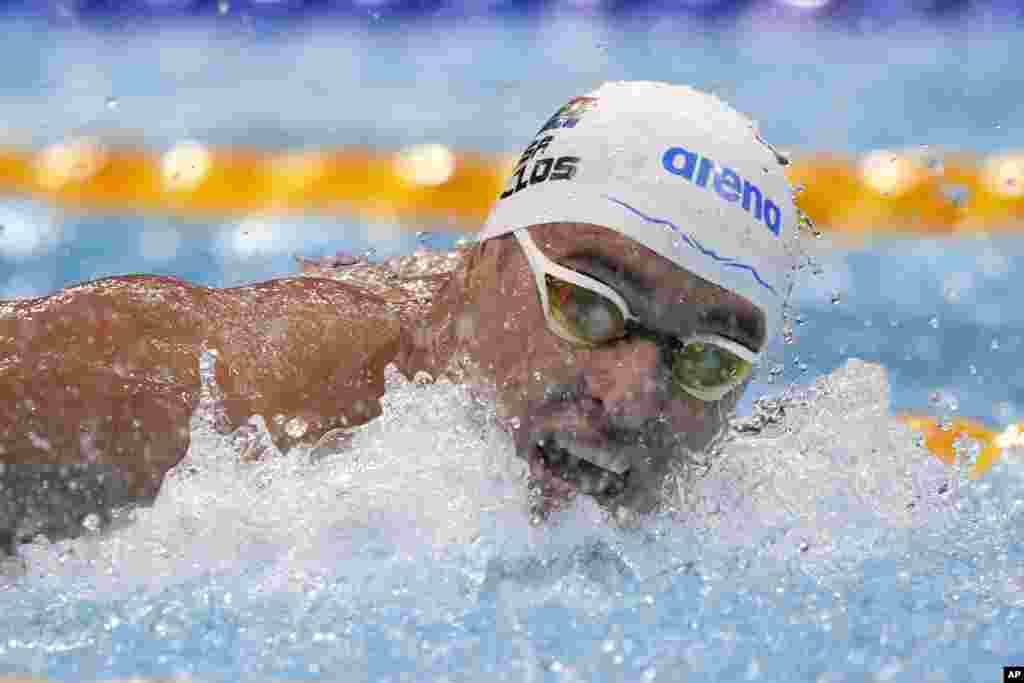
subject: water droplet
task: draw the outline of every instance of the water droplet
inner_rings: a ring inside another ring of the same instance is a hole
[[[932,316],[930,320],[929,321],[929,325],[934,329],[938,329],[939,325],[939,320],[937,316]]]
[[[95,532],[99,530],[101,522],[99,516],[93,512],[84,517],[81,524],[88,532]]]
[[[817,229],[813,220],[804,212],[797,207],[798,217],[798,232],[805,232],[809,231],[816,239],[821,239],[822,233]]]
[[[793,344],[794,338],[792,324],[789,320],[785,320],[783,326],[783,338],[785,344]]]
[[[376,248],[371,247],[367,249],[364,253],[364,257],[367,259],[371,259],[376,256],[377,252]]]
[[[831,296],[830,300],[833,305],[837,305],[841,303],[842,300],[840,292],[833,292]]]
[[[959,407],[959,403],[957,398],[953,393],[942,391],[934,391],[929,396],[929,401],[935,408],[944,412],[951,413],[958,411]]]
[[[982,444],[977,440],[962,434],[955,439],[953,444],[953,448],[957,458],[957,464],[963,467],[971,466],[975,463],[982,450]]]
[[[991,350],[999,350],[1000,348],[1000,343],[998,339],[997,338],[993,338],[990,345]]]
[[[942,174],[944,171],[944,163],[941,157],[935,156],[929,156],[927,159],[927,167],[929,171],[935,174]]]
[[[117,111],[119,107],[119,103],[118,99],[112,96],[108,96],[105,101],[106,108],[111,111]]]
[[[285,426],[285,431],[288,436],[297,439],[305,435],[309,428],[309,425],[307,421],[300,417],[297,416],[290,419]]]
[[[969,368],[969,372],[972,376],[977,375],[977,369],[975,365],[970,363]]]
[[[943,184],[940,189],[945,197],[951,201],[956,208],[965,208],[970,199],[970,190],[964,184]]]
[[[218,13],[222,16],[227,14],[230,10],[230,3],[226,0],[219,0],[217,5]]]

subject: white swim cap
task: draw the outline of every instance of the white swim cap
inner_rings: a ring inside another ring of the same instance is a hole
[[[479,236],[480,242],[526,226],[555,222],[577,222],[606,226],[631,238],[692,273],[743,296],[766,314],[768,337],[778,333],[792,265],[792,243],[800,220],[783,167],[786,161],[760,138],[753,122],[713,96],[685,86],[651,82],[609,82],[584,97],[574,98],[547,122],[524,153]]]

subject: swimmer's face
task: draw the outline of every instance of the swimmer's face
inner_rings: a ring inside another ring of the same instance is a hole
[[[674,385],[663,335],[631,335],[594,348],[576,348],[548,330],[533,276],[519,243],[511,235],[481,244],[470,263],[463,291],[465,305],[453,316],[456,351],[468,357],[494,387],[499,416],[515,434],[518,454],[530,463],[532,485],[547,510],[580,493],[591,495],[611,511],[621,506],[640,512],[650,511],[660,502],[662,489],[673,462],[681,462],[686,453],[702,453],[724,429],[745,384],[711,404],[685,394]],[[765,322],[763,314],[745,299],[693,275],[632,240],[604,227],[578,224],[549,224],[529,229],[534,242],[550,260],[600,280],[618,291],[645,328],[681,338],[700,333],[722,334],[757,351],[764,344]]]

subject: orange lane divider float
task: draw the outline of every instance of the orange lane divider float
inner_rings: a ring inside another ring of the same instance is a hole
[[[182,142],[162,151],[114,146],[88,138],[64,141],[39,150],[0,147],[0,194],[37,197],[63,207],[82,210],[159,212],[195,218],[219,218],[250,215],[311,213],[415,224],[431,223],[432,228],[471,232],[477,229],[502,190],[516,158],[453,150],[441,144],[416,145],[394,151],[348,148],[273,152],[242,148],[215,148],[196,142]],[[797,202],[819,228],[858,236],[880,232],[943,234],[1019,229],[1024,226],[1024,151],[995,154],[987,157],[916,147],[910,150],[876,151],[858,158],[827,154],[796,155],[787,173],[798,191]]]
[[[415,145],[391,152],[360,148],[274,152],[240,148],[217,148],[189,140],[160,151],[108,145],[94,138],[67,140],[39,150],[0,148],[0,194],[36,197],[66,208],[86,211],[153,212],[203,219],[260,214],[321,214],[413,224],[429,223],[432,228],[471,232],[479,227],[509,176],[516,158],[454,151],[440,144]],[[908,150],[876,151],[857,159],[827,153],[797,156],[787,171],[802,209],[818,227],[843,234],[863,236],[871,233],[960,234],[1024,228],[1024,150],[982,157],[921,147]],[[996,432],[970,420],[955,420],[952,430],[943,430],[931,417],[906,416],[902,419],[924,433],[927,447],[946,463],[956,462],[956,442],[961,435],[979,440],[984,448],[971,474],[976,477],[991,467],[998,455],[1020,432]]]
[[[978,479],[991,468],[1006,449],[1013,448],[1024,448],[1024,422],[1009,425],[1004,431],[992,430],[980,422],[967,418],[955,418],[944,422],[929,416],[909,415],[901,415],[899,419],[916,431],[923,435],[926,448],[939,459],[948,465],[956,465],[958,458],[958,452],[970,451],[972,440],[980,449],[968,474],[971,479]]]

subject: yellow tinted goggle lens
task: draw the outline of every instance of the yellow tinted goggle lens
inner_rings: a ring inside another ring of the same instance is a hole
[[[591,346],[601,344],[623,336],[625,332],[625,319],[620,309],[615,303],[599,293],[549,275],[545,275],[550,318],[560,329],[554,331],[568,341],[582,345]]]
[[[718,400],[745,381],[752,373],[752,364],[727,350],[707,342],[690,342],[674,353],[672,373],[679,388],[694,396],[703,400]]]

